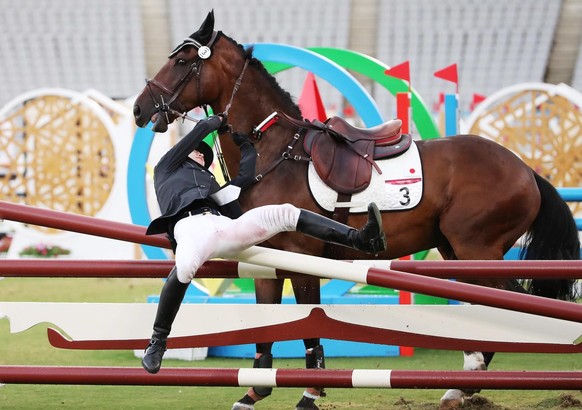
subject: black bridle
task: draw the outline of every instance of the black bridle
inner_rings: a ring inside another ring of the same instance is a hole
[[[199,79],[200,75],[201,60],[198,60],[196,63],[192,64],[185,76],[181,79],[175,91],[171,90],[155,79],[146,79],[146,87],[151,97],[157,112],[166,116],[166,121],[169,125],[170,121],[168,114],[172,114],[185,120],[187,119],[197,123],[197,120],[187,115],[187,111],[178,98],[194,73],[196,73],[198,93],[200,90],[200,83]],[[160,94],[160,101],[157,100],[151,86],[153,85],[171,96],[170,100],[166,102],[162,94]],[[178,110],[173,109],[170,105],[174,103],[178,104]]]
[[[187,110],[184,105],[179,99],[180,96],[186,86],[194,76],[196,77],[197,91],[199,96],[201,91],[201,84],[200,79],[203,62],[211,56],[212,52],[212,47],[217,37],[218,32],[214,30],[210,40],[206,46],[191,37],[185,38],[182,43],[173,50],[167,58],[171,58],[186,46],[194,46],[198,51],[199,58],[191,64],[186,73],[179,80],[174,90],[171,89],[154,78],[150,79],[146,79],[146,87],[158,113],[165,115],[167,124],[171,123],[168,114],[172,114],[184,120],[187,119],[197,123],[197,120],[187,115]],[[163,95],[160,93],[160,101],[158,101],[152,88],[152,85],[171,96],[168,102],[165,101]],[[172,104],[175,104],[177,109],[172,108]]]

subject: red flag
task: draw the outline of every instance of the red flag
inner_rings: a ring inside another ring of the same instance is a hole
[[[478,104],[479,104],[486,99],[486,96],[474,93],[473,96],[472,104],[470,106],[470,110],[473,111]]]
[[[405,62],[397,65],[385,70],[385,74],[390,76],[393,77],[410,82],[410,66],[409,61],[405,61]]]
[[[435,72],[434,75],[438,78],[444,79],[444,80],[452,82],[458,85],[458,77],[457,64],[453,64],[440,70]]]
[[[483,95],[474,93],[473,96],[473,102],[475,105],[478,104],[486,99],[487,97]]]
[[[313,73],[309,72],[304,83],[302,93],[299,99],[298,104],[300,107],[303,117],[308,120],[312,120],[316,119],[320,121],[325,121],[327,118],[326,111],[320,95],[318,87]]]

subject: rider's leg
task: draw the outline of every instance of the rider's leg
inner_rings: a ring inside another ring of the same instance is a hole
[[[178,280],[176,267],[174,267],[171,272],[161,291],[160,298],[156,315],[154,322],[152,338],[145,351],[145,355],[142,361],[142,366],[150,373],[156,373],[160,370],[163,355],[166,350],[166,342],[174,320],[179,309],[189,283],[183,283]]]
[[[386,249],[386,238],[382,228],[381,214],[375,204],[371,203],[368,208],[368,220],[364,227],[358,230],[333,220],[309,211],[297,208],[289,204],[261,206],[248,211],[235,221],[225,234],[219,245],[222,249],[219,254],[239,252],[255,244],[265,241],[279,232],[290,231],[297,231],[324,241],[372,253],[377,253]]]
[[[307,235],[315,237],[324,241],[360,250],[369,253],[377,253],[386,250],[386,238],[382,228],[382,221],[380,212],[375,204],[371,203],[368,207],[368,221],[361,229],[357,230],[341,223],[309,211],[302,210],[297,224],[297,231],[301,232]]]

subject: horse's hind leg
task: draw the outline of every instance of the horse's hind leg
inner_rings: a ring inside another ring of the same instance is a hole
[[[474,394],[480,392],[480,389],[468,390],[450,389],[441,397],[439,409],[440,410],[458,409],[463,403],[465,398],[470,397]],[[487,370],[496,352],[480,352],[464,351],[464,370]],[[517,280],[513,279],[503,281],[496,287],[507,290],[522,293],[527,293]]]
[[[450,389],[441,397],[440,402],[439,410],[443,410],[458,409],[463,405],[465,397],[469,397],[478,391],[472,391],[456,389]],[[487,370],[487,366],[492,357],[493,354],[484,354],[480,352],[476,352],[464,351],[464,370]],[[448,244],[437,248],[444,260],[458,260],[457,255],[453,247]],[[485,355],[488,355],[488,361],[485,360]]]
[[[470,396],[479,391],[472,391],[456,389],[450,389],[441,397],[440,402],[439,410],[443,410],[456,409],[460,408],[463,404],[465,397]],[[463,352],[464,358],[464,370],[487,370],[487,365],[484,354],[481,352],[474,352],[467,351]]]
[[[441,397],[439,410],[459,409],[463,404],[465,398],[470,397],[474,394],[480,392],[480,389],[470,390],[450,389]],[[480,371],[487,370],[489,365],[493,358],[495,352],[480,352],[464,351],[464,370],[473,370]],[[527,293],[515,278],[507,280],[499,280],[487,282],[477,280],[469,281],[472,283],[517,292]],[[438,249],[444,259],[457,259],[455,251],[449,246],[445,246]],[[482,259],[499,259],[495,257],[499,252],[495,252]]]
[[[439,410],[459,409],[463,405],[465,397],[473,393],[458,389],[450,389],[441,397],[440,402]],[[468,352],[464,352],[464,370],[486,370],[487,366],[485,363],[484,355],[480,352]],[[438,250],[444,260],[456,260],[458,259],[452,247],[448,244],[439,247]]]

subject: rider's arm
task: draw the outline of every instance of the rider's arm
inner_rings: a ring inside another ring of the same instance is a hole
[[[256,167],[257,153],[251,140],[244,134],[237,133],[232,136],[236,143],[240,146],[241,156],[239,167],[239,173],[230,182],[230,184],[235,185],[241,188],[241,190],[247,188],[255,182]]]
[[[220,115],[215,115],[199,121],[194,128],[177,143],[161,158],[156,167],[160,167],[167,171],[172,171],[181,165],[185,161],[188,156],[208,134],[218,129],[224,120]]]
[[[238,200],[239,197],[242,190],[247,188],[255,182],[255,171],[257,154],[253,144],[246,136],[238,137],[233,137],[238,146],[240,144],[241,156],[239,167],[239,173],[230,181],[222,187],[219,191],[212,195],[212,197],[219,206],[224,206]]]

